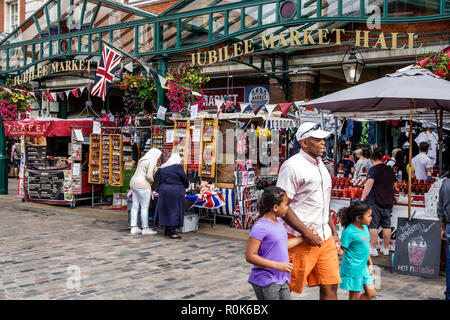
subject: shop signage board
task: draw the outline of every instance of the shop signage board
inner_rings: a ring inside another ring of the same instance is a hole
[[[52,172],[50,171],[46,172],[30,170],[27,170],[26,174],[27,178],[27,184],[28,196],[30,200],[42,200],[63,201],[65,200],[64,193],[64,186],[65,176],[63,170]]]
[[[207,109],[217,109],[215,100],[231,101],[238,102],[245,102],[245,87],[234,87],[230,88],[204,88],[204,98]]]
[[[269,103],[270,99],[270,86],[268,85],[257,85],[255,86],[246,86],[245,102],[247,102],[251,104],[252,105],[265,105]]]
[[[199,65],[200,66],[213,64],[223,62],[256,52],[260,52],[294,47],[315,45],[316,46],[322,46],[326,45],[341,46],[343,39],[349,31],[344,29],[328,29],[321,28],[317,29],[306,29],[301,32],[294,30],[287,32],[281,32],[276,40],[274,33],[233,43],[216,49],[203,52],[199,52],[191,54],[191,66]],[[397,33],[375,33],[368,31],[354,30],[355,47],[391,50],[413,50],[418,48],[415,45],[415,33],[407,33],[403,34]],[[335,42],[331,43],[331,37],[335,38]],[[389,45],[387,39],[390,39]],[[313,38],[317,36],[316,40]],[[400,44],[400,38],[402,43]]]
[[[418,219],[398,218],[397,227],[397,233],[393,266],[393,271],[398,273],[419,276],[429,278],[438,278],[440,269],[440,261],[441,249],[440,226],[438,221],[422,219]]]
[[[72,129],[71,146],[72,170],[72,194],[81,194],[82,184],[81,180],[82,178],[81,172],[82,150],[82,142],[84,141],[81,129]]]

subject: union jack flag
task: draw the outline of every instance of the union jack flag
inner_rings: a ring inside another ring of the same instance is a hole
[[[194,206],[196,207],[209,209],[213,209],[218,208],[224,205],[225,204],[225,200],[223,196],[219,193],[211,194],[213,193],[206,193],[204,194],[200,194],[194,195],[198,198],[196,200],[195,198]]]
[[[96,78],[91,93],[92,95],[97,96],[105,100],[106,93],[110,85],[114,78],[114,74],[117,69],[122,57],[119,53],[104,44],[102,51],[102,56],[99,64],[97,69]]]

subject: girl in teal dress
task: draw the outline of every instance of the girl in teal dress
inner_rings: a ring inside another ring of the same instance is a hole
[[[341,237],[341,249],[340,254],[343,254],[341,265],[340,274],[342,281],[340,288],[344,290],[349,290],[349,300],[369,300],[376,295],[373,278],[373,266],[372,261],[369,255],[370,247],[370,238],[368,226],[372,218],[372,211],[371,207],[360,202],[354,202],[348,207],[341,209],[338,214],[342,224],[345,228]],[[361,291],[365,291],[361,296]]]

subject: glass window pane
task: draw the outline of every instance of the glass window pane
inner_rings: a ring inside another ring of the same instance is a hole
[[[344,0],[342,2],[342,14],[345,16],[356,16],[360,15],[360,1]]]
[[[252,6],[254,7],[249,7],[245,8],[245,28],[251,28],[257,26],[258,18],[258,6]]]
[[[85,11],[83,19],[83,24],[89,24],[91,23],[94,16],[95,10],[98,4],[87,1]]]
[[[402,17],[423,16],[434,15],[440,13],[440,0],[434,0],[418,1],[406,0],[402,1],[396,0],[389,0],[388,13],[388,17]]]
[[[162,49],[166,49],[170,48],[175,47],[176,43],[176,30],[177,30],[176,26],[176,22],[177,21],[173,20],[168,22],[163,22],[161,23],[162,45]]]
[[[241,28],[241,9],[236,9],[238,10],[232,10],[228,11],[228,18],[229,28],[228,30],[229,34],[232,34],[239,31]]]
[[[48,32],[47,18],[45,12],[46,11],[42,9],[42,10],[37,13],[36,15],[41,32]]]
[[[49,42],[45,42],[43,45],[44,49],[43,47],[43,58],[48,58],[50,54],[49,51],[49,46],[50,46]]]
[[[220,13],[214,13],[213,16],[213,31],[212,29],[213,35],[213,39],[218,39],[224,36],[224,15],[221,11]]]
[[[52,54],[54,55],[58,55],[60,53],[59,49],[59,45],[58,41],[51,41],[52,50]]]
[[[276,21],[276,4],[274,3],[270,3],[272,4],[267,4],[262,6],[262,21],[263,25],[275,23]]]
[[[130,28],[126,28],[113,31],[113,40],[112,42],[114,46],[128,53],[133,53],[134,51],[134,41],[135,43],[134,34],[134,29],[135,28],[131,27]]]
[[[18,47],[20,48],[10,48],[9,51],[9,67],[12,69],[18,68],[24,65],[24,56],[22,47]]]
[[[40,54],[41,52],[41,44],[34,44],[34,61],[40,60],[41,58]]]
[[[57,2],[55,1],[51,1],[47,6],[48,13],[49,15],[50,25],[53,26],[58,24],[58,15]]]
[[[208,41],[208,27],[209,19],[208,15],[202,15],[200,16],[195,16],[191,18],[186,18],[181,20],[181,31],[182,29],[181,38],[182,40],[180,45],[185,46],[192,45],[197,43],[202,42]],[[175,30],[171,31],[174,32]]]
[[[78,45],[79,47],[79,39],[78,37],[74,37],[70,39],[70,44],[71,46],[70,51],[73,52],[78,52],[79,50]]]
[[[338,1],[336,0],[322,0],[321,9],[322,7],[321,14],[322,16],[327,17],[337,16],[338,14]]]
[[[32,63],[32,45],[28,45],[27,47],[26,45],[26,63],[27,65]]]
[[[154,50],[153,35],[153,25],[151,24],[145,24],[147,25],[142,25],[138,27],[138,51],[139,53],[146,52],[153,50]]]
[[[0,70],[4,71],[5,69],[6,71],[6,50],[0,50]]]
[[[83,35],[85,36],[81,36],[81,51],[84,52],[88,52],[89,46],[89,36],[87,35]]]

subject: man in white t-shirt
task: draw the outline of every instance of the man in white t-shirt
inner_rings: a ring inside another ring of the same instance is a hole
[[[419,145],[419,151],[421,152],[412,159],[412,164],[414,168],[416,179],[421,180],[427,180],[427,177],[428,173],[431,173],[431,168],[433,168],[434,164],[434,163],[427,155],[429,148],[429,144],[426,142],[421,142]]]
[[[435,162],[436,164],[438,145],[438,136],[436,133],[432,132],[431,133],[430,129],[419,134],[415,140],[415,141],[419,146],[421,142],[425,142],[429,144],[429,148],[427,156],[432,160],[434,166]]]

